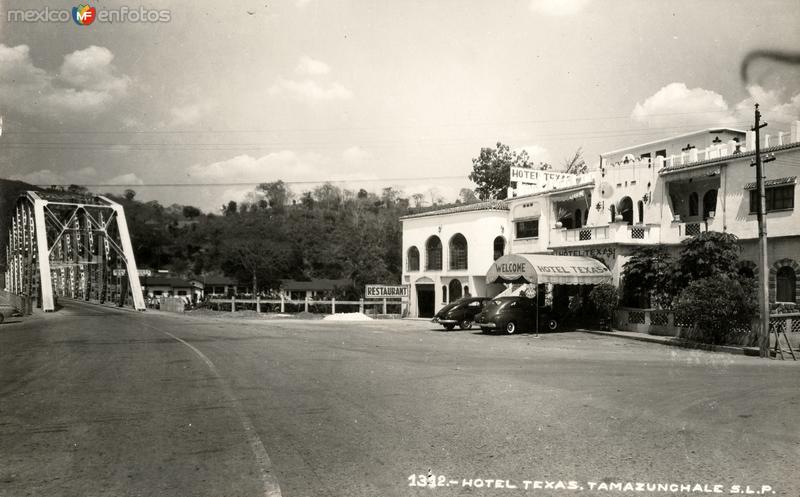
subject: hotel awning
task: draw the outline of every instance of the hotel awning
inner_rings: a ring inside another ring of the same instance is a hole
[[[572,285],[610,283],[612,278],[610,270],[601,262],[590,257],[572,256],[562,256],[542,254],[510,254],[498,258],[492,265],[487,273],[486,278],[486,283],[537,283],[570,284]]]

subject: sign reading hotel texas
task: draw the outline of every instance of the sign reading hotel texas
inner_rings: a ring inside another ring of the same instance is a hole
[[[531,193],[563,186],[573,185],[577,183],[578,175],[572,174],[527,168],[515,167],[510,167],[510,182],[516,182],[526,185],[525,189],[531,191]]]
[[[394,286],[390,285],[366,285],[366,289],[365,294],[366,298],[409,298],[409,285],[398,285]]]

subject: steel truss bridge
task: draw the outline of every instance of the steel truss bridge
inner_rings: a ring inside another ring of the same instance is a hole
[[[22,298],[26,311],[30,312],[34,304],[46,311],[54,311],[57,297],[132,305],[136,310],[144,310],[145,306],[124,211],[121,205],[103,196],[55,192],[29,191],[18,197],[9,231],[6,259],[6,290]]]

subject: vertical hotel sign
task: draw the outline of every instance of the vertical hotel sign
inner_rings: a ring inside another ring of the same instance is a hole
[[[578,184],[578,175],[544,170],[516,167],[510,167],[510,182],[520,183],[526,185],[525,189],[527,192],[534,193],[550,189]]]

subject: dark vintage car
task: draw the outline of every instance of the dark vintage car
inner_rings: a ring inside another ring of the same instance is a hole
[[[485,332],[492,332],[496,330],[509,334],[536,330],[537,315],[536,300],[524,297],[500,297],[486,303],[482,312],[476,316],[475,322]],[[555,331],[559,325],[559,321],[556,315],[547,307],[539,307],[538,320],[539,330]]]
[[[484,305],[489,299],[485,297],[468,297],[460,299],[445,306],[435,315],[432,321],[442,325],[447,330],[453,330],[457,324],[462,330],[471,329],[476,315],[482,311]]]

